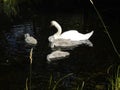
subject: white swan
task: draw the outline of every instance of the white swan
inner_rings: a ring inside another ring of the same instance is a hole
[[[84,34],[77,32],[79,31],[74,30],[64,31],[66,32],[62,33],[62,29],[60,25],[55,21],[51,21],[51,26],[52,26],[56,27],[58,31],[57,30],[57,34],[56,32],[53,36],[51,36],[47,39],[51,42],[52,42],[56,39],[69,39],[73,41],[87,40],[88,39],[91,37],[94,31],[89,32],[91,33]]]
[[[36,45],[37,44],[37,40],[33,37],[29,35],[31,34],[27,33],[23,36],[25,36],[25,42],[29,45]]]

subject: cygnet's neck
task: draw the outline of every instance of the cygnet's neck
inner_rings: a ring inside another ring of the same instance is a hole
[[[55,22],[53,26],[55,26],[58,31],[53,35],[56,37],[56,38],[60,36],[62,32],[62,29],[60,25],[56,22]]]

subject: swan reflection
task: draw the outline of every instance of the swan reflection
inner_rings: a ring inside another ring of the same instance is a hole
[[[50,43],[50,47],[53,49],[62,49],[69,50],[70,48],[70,50],[80,45],[86,45],[90,47],[93,47],[93,45],[91,41],[89,40],[73,41],[72,42],[69,38],[68,40],[62,39],[55,39],[54,42]]]
[[[50,62],[62,59],[67,57],[71,54],[69,52],[57,50],[55,51],[54,51],[51,53],[47,55],[47,61]]]

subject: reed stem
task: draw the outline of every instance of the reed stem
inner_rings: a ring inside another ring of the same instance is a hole
[[[83,90],[83,89],[85,82],[83,80],[81,87],[81,89],[79,90]]]
[[[32,81],[31,83],[32,75],[32,60],[33,48],[31,48],[30,53],[30,57],[29,55],[30,61],[30,68],[29,66],[30,70],[30,75],[29,79],[30,79],[29,85],[29,89],[31,90],[31,85]]]
[[[118,56],[120,60],[120,55],[116,48],[116,47],[108,31],[102,18],[100,14],[94,4],[92,0],[90,0],[90,1],[94,8],[102,24],[109,38],[114,50]]]
[[[54,86],[52,90],[56,90],[57,85],[64,79],[72,75],[73,75],[73,73],[69,73],[71,74],[68,74],[58,80]]]

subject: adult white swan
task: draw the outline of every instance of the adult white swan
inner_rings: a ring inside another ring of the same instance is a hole
[[[62,29],[60,25],[58,25],[60,24],[55,21],[51,21],[51,26],[53,26],[58,30],[57,33],[56,33],[48,38],[50,42],[52,42],[56,39],[70,39],[72,41],[76,41],[85,40],[89,39],[92,35],[94,31],[92,31],[86,34],[79,33],[78,31],[74,30],[72,30],[66,31],[62,33]]]
[[[26,44],[31,45],[36,45],[37,44],[37,40],[33,37],[29,35],[31,34],[27,33],[23,36],[25,36],[25,40]]]

